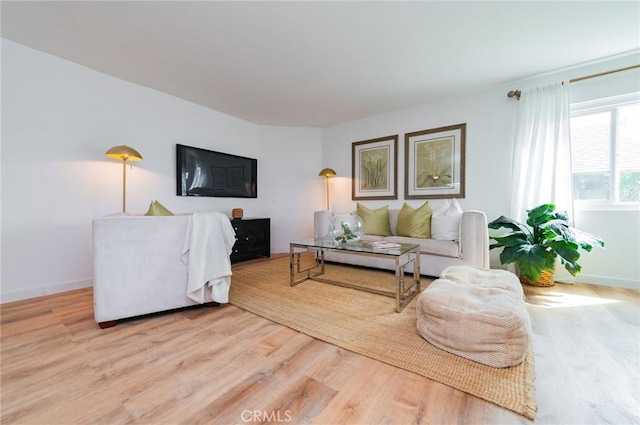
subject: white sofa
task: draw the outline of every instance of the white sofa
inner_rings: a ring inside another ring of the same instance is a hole
[[[363,235],[363,240],[383,240],[400,243],[412,243],[420,245],[420,274],[428,276],[439,276],[444,269],[450,266],[466,265],[485,270],[489,270],[489,240],[486,214],[480,211],[469,210],[462,213],[459,225],[459,240],[445,240],[427,239],[396,236],[396,229],[400,209],[389,209],[389,220],[393,236]],[[326,261],[393,270],[395,261],[370,257],[344,254],[334,251],[325,252]],[[329,229],[332,216],[330,212],[324,211],[314,213],[314,229],[315,237],[324,237]],[[412,266],[407,271],[412,272]]]
[[[93,282],[95,319],[101,328],[114,326],[121,319],[185,307],[200,304],[187,296],[188,266],[183,259],[182,254],[191,214],[168,216],[135,216],[123,214],[117,214],[93,220],[92,226],[93,236],[94,276]]]

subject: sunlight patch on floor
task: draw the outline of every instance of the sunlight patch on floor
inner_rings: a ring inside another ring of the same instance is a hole
[[[528,295],[526,298],[525,303],[532,306],[548,308],[556,308],[573,307],[597,305],[616,303],[620,302],[619,300],[615,300],[581,295],[558,292],[548,292],[548,293],[537,295]]]

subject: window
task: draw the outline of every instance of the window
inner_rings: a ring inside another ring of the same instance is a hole
[[[600,204],[640,203],[640,93],[635,93],[631,95],[620,96],[572,105],[571,124],[572,167],[574,200]]]

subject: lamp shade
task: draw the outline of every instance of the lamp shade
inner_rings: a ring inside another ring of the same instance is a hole
[[[319,176],[324,177],[333,177],[337,175],[337,174],[334,169],[328,168],[324,168],[319,172]]]
[[[134,149],[130,147],[125,145],[117,146],[111,148],[106,152],[106,156],[110,158],[123,160],[126,161],[139,161],[143,159],[140,153]]]

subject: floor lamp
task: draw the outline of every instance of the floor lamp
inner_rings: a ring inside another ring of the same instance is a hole
[[[122,210],[124,212],[126,212],[126,165],[127,161],[141,161],[142,157],[139,152],[132,148],[124,145],[120,146],[116,146],[111,148],[106,152],[106,156],[110,158],[122,160],[123,162],[123,187]]]
[[[320,171],[319,176],[324,177],[325,177],[326,183],[326,194],[327,210],[329,210],[329,177],[333,177],[337,175],[337,174],[333,169],[329,168],[325,168]]]

